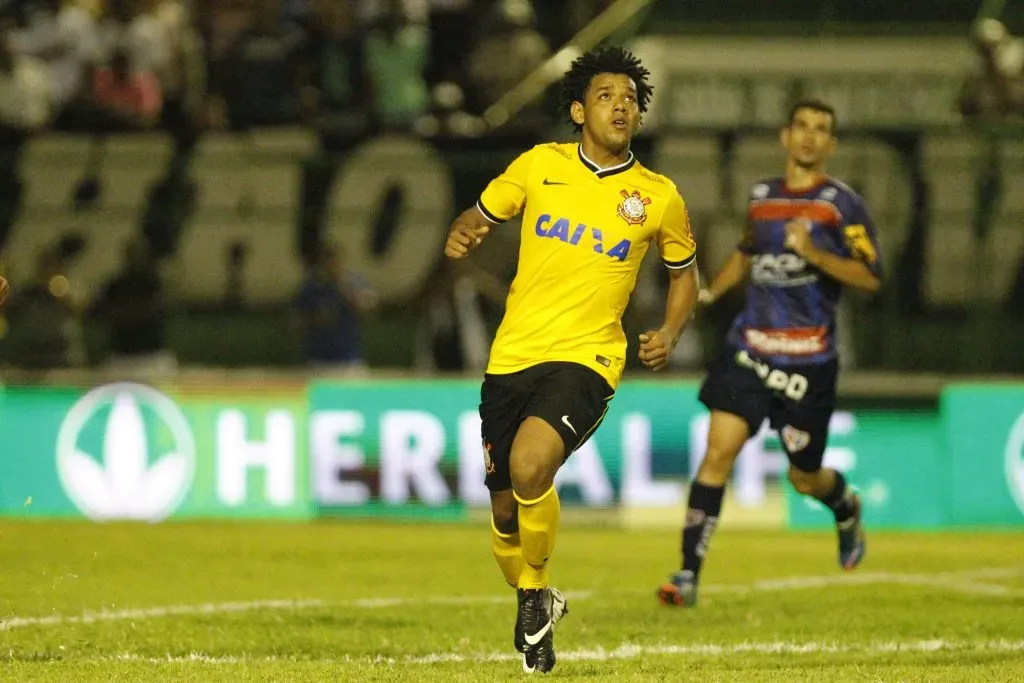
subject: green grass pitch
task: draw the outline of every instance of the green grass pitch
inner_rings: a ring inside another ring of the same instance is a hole
[[[495,681],[527,678],[511,645],[515,610],[513,593],[504,584],[490,555],[487,525],[456,523],[390,523],[348,520],[311,523],[177,523],[151,525],[0,521],[0,681]],[[657,605],[653,590],[677,561],[678,532],[668,527],[643,531],[574,523],[567,509],[552,566],[553,582],[569,594],[571,611],[555,632],[559,661],[550,679],[595,681],[1024,681],[1024,533],[870,533],[868,560],[854,573],[837,569],[833,534],[722,529],[713,539],[697,609],[673,610]]]

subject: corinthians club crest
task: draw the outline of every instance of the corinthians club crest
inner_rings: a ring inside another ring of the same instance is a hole
[[[617,211],[618,216],[624,220],[630,225],[642,225],[647,219],[646,206],[651,203],[651,199],[648,197],[641,198],[639,191],[634,190],[631,194],[625,190],[621,190],[620,193],[624,199],[619,205]]]
[[[492,444],[488,442],[484,441],[483,444],[485,468],[487,474],[493,474],[496,470],[495,465],[491,457]]]

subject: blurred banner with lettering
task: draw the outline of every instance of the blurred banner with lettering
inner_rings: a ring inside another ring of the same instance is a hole
[[[268,389],[258,393],[217,389],[212,383],[203,390],[158,389],[141,384],[113,383],[90,389],[8,387],[0,418],[0,514],[8,516],[85,517],[98,521],[131,520],[158,522],[170,518],[309,518],[313,513],[306,441],[306,403],[303,389]]]
[[[151,521],[171,519],[296,518],[341,515],[377,515],[461,520],[470,508],[486,508],[490,498],[483,484],[485,461],[479,433],[479,380],[396,379],[277,384],[209,383],[155,387],[130,383],[103,384],[91,389],[60,387],[7,387],[0,412],[0,515]],[[1024,386],[955,385],[946,390],[941,407],[887,408],[864,401],[834,413],[825,463],[847,473],[862,495],[866,523],[875,528],[919,528],[1024,525]],[[678,511],[685,503],[686,486],[702,459],[709,414],[698,401],[695,381],[629,381],[620,386],[601,429],[561,469],[555,481],[565,506],[590,509],[653,510]],[[732,500],[755,521],[774,488],[784,488],[788,525],[797,528],[829,528],[833,520],[820,504],[795,494],[785,480],[787,461],[776,436],[765,426],[747,443],[736,464],[729,487]]]

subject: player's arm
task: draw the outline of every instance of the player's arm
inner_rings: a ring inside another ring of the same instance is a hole
[[[492,224],[477,207],[473,206],[461,213],[451,225],[445,247],[445,255],[452,259],[459,259],[468,255],[470,251],[480,244],[489,231]]]
[[[881,285],[881,279],[877,276],[862,262],[858,260],[839,256],[831,252],[812,246],[803,253],[797,252],[809,263],[838,281],[845,285],[871,293],[877,292]]]
[[[695,256],[696,248],[688,216],[681,198],[676,193],[665,212],[657,239],[657,243],[663,262],[669,270],[670,280],[663,323],[658,329],[646,332],[640,335],[639,357],[644,366],[656,372],[667,365],[669,355],[675,347],[693,313],[699,290],[699,279]]]
[[[525,204],[527,182],[536,147],[518,156],[502,174],[490,182],[481,195],[476,205],[462,212],[455,220],[451,226],[445,248],[445,255],[453,259],[463,258],[479,244],[488,233],[492,225],[496,225],[508,220],[520,212]]]
[[[736,248],[730,255],[727,261],[709,285],[699,293],[698,301],[701,305],[708,306],[713,304],[729,291],[740,284],[746,279],[750,269],[751,256],[755,251],[751,225],[749,220],[743,230],[742,236]]]
[[[703,305],[711,305],[729,291],[744,281],[749,273],[751,255],[738,247],[733,251],[728,260],[709,285],[699,293],[699,302]]]
[[[876,235],[871,217],[862,205],[856,205],[851,216],[852,220],[842,227],[844,241],[842,254],[823,249],[815,244],[805,223],[793,221],[787,224],[785,245],[812,265],[842,284],[870,293],[877,292],[881,285],[882,267]]]
[[[670,270],[670,281],[667,295],[664,320],[660,328],[640,335],[640,347],[639,356],[643,365],[649,369],[656,371],[666,366],[669,356],[681,337],[687,323],[691,319],[697,299],[699,288],[698,269],[694,263],[684,268]]]

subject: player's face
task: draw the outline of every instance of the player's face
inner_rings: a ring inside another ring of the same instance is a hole
[[[833,119],[831,114],[811,109],[798,109],[794,114],[791,122],[782,132],[782,142],[786,149],[790,160],[800,167],[811,169],[819,168],[834,153],[836,142],[832,129]]]
[[[586,93],[584,107],[574,112],[574,119],[579,114],[578,122],[583,124],[586,132],[594,141],[609,151],[617,153],[627,148],[640,123],[640,115],[636,85],[632,79],[626,75],[605,73],[594,76]]]

